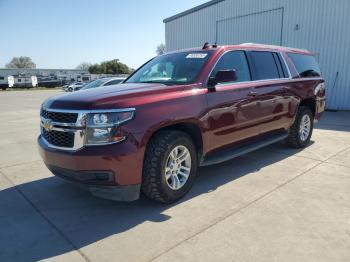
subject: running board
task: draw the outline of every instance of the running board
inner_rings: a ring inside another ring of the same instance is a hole
[[[283,140],[287,138],[288,137],[288,133],[286,131],[286,133],[270,136],[259,141],[254,143],[248,144],[224,151],[205,158],[201,161],[200,166],[207,166],[221,163],[232,159],[246,154],[250,152],[254,151],[269,145]]]

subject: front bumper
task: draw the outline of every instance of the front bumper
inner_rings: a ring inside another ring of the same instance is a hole
[[[79,184],[83,188],[89,191],[93,195],[102,198],[117,201],[127,201],[125,202],[134,201],[139,199],[141,184],[123,186],[115,185],[111,182],[114,177],[113,173],[106,171],[78,171],[68,170],[60,168],[53,166],[48,166],[49,170],[55,175],[66,180]],[[112,185],[103,185],[109,183]]]
[[[133,139],[127,139],[124,143],[113,145],[93,147],[86,147],[76,151],[65,151],[52,148],[39,136],[38,140],[39,152],[44,162],[51,172],[55,175],[79,184],[84,186],[94,195],[112,200],[127,201],[132,201],[138,199],[140,191],[140,186],[142,179],[142,170],[144,149],[138,147],[138,143]]]

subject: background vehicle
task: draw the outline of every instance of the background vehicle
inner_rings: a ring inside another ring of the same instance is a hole
[[[13,76],[0,76],[0,88],[3,90],[7,90],[5,89],[10,88],[14,86],[15,81]]]
[[[60,86],[61,85],[61,81],[56,78],[58,77],[54,76],[50,75],[51,76],[45,76],[39,75],[38,78],[38,85],[41,87],[51,88]]]
[[[159,202],[170,203],[182,198],[193,185],[198,167],[220,163],[276,142],[285,140],[290,147],[301,148],[307,146],[311,138],[314,122],[319,120],[325,108],[325,85],[315,58],[309,51],[283,47],[249,44],[230,46],[212,46],[206,43],[202,48],[173,52],[154,58],[136,71],[120,86],[93,89],[78,93],[55,97],[44,102],[41,111],[41,134],[38,139],[41,155],[46,165],[56,175],[86,185],[92,194],[105,198],[128,201],[138,199],[141,190],[148,197]]]
[[[65,88],[63,89],[67,92],[74,92],[79,90],[86,84],[82,82],[76,82],[71,84],[70,84]]]
[[[14,84],[13,86],[17,88],[32,88],[38,86],[37,76],[30,76],[23,74],[20,75],[14,76]]]
[[[127,77],[111,77],[109,78],[103,78],[95,80],[87,84],[80,89],[81,90],[85,90],[99,87],[106,86],[114,85],[122,83],[126,78]]]

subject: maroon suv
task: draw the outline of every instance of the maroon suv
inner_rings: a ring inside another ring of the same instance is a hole
[[[86,185],[90,192],[97,196],[115,200],[130,201],[138,199],[141,191],[148,197],[157,201],[168,203],[178,200],[188,192],[194,183],[198,166],[217,164],[284,139],[287,145],[297,148],[305,147],[309,142],[312,134],[314,121],[319,119],[325,107],[325,86],[319,67],[312,54],[305,50],[281,47],[250,44],[231,46],[219,46],[205,44],[203,48],[184,50],[165,54],[152,59],[136,71],[120,85],[56,96],[44,102],[41,109],[41,134],[38,139],[41,155],[48,168],[57,176]]]

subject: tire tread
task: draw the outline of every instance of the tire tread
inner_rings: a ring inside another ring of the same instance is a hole
[[[180,131],[172,130],[167,130],[165,131],[161,131],[152,139],[147,147],[145,154],[144,163],[143,173],[142,190],[145,195],[149,198],[158,202],[166,203],[170,203],[174,201],[165,191],[161,183],[160,168],[162,165],[163,158],[166,152],[173,143],[172,142],[180,138],[184,138],[191,140],[189,136],[185,133]]]
[[[287,145],[294,148],[301,148],[305,147],[308,143],[311,137],[313,128],[313,124],[311,123],[311,128],[309,138],[304,142],[301,141],[299,137],[299,127],[302,116],[306,113],[307,113],[311,116],[313,116],[312,112],[309,107],[304,106],[300,106],[295,120],[289,131],[289,134],[286,140]],[[311,117],[311,121],[312,121],[313,117]]]

